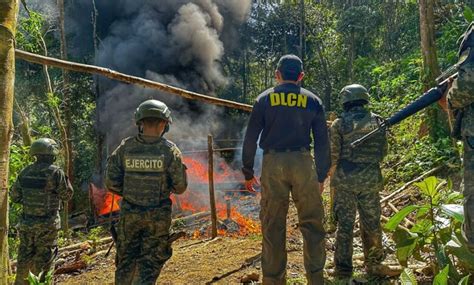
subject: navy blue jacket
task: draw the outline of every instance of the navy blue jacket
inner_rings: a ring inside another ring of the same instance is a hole
[[[270,88],[258,96],[253,108],[248,125],[244,141],[242,154],[243,168],[242,170],[247,180],[253,179],[254,156],[257,148],[257,141],[260,135],[259,146],[265,151],[275,150],[276,151],[297,150],[303,148],[310,149],[311,139],[311,133],[313,134],[314,142],[314,152],[319,182],[323,182],[326,178],[330,167],[330,148],[326,121],[321,99],[311,92],[292,83],[284,83],[274,88]]]

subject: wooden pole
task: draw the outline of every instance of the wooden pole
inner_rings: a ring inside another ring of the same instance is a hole
[[[115,80],[130,84],[141,86],[147,88],[159,90],[169,94],[214,105],[240,110],[247,112],[251,112],[253,107],[252,105],[237,102],[214,97],[190,91],[162,83],[157,82],[147,79],[118,72],[111,69],[92,65],[78,63],[35,54],[16,49],[15,50],[15,55],[16,59],[21,59],[29,62],[73,71],[99,75]],[[327,121],[328,127],[333,122]]]
[[[112,79],[148,88],[155,89],[174,95],[183,97],[189,99],[203,102],[220,106],[228,107],[234,109],[242,110],[248,112],[252,111],[252,106],[247,104],[240,103],[228,100],[218,98],[189,91],[161,83],[146,79],[121,73],[107,68],[72,62],[35,54],[16,49],[15,52],[16,59],[22,59],[29,62],[50,66],[72,71],[89,73],[103,76]]]
[[[209,191],[210,203],[211,213],[212,229],[212,233],[211,231],[212,238],[216,238],[217,236],[217,218],[215,198],[214,187],[214,171],[213,148],[213,139],[212,135],[208,135],[208,167]]]

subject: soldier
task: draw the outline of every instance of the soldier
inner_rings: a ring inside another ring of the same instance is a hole
[[[323,225],[324,211],[320,191],[327,176],[330,164],[329,140],[324,110],[320,99],[314,94],[299,86],[304,76],[302,61],[295,55],[285,55],[280,59],[275,73],[278,85],[265,91],[257,97],[248,125],[243,146],[243,171],[246,181],[246,186],[249,191],[254,191],[253,186],[258,183],[254,175],[254,158],[257,147],[257,139],[264,152],[261,181],[262,189],[260,218],[262,225],[263,242],[262,257],[263,284],[286,284],[286,218],[288,210],[290,192],[298,212],[299,225],[304,241],[304,263],[309,284],[324,284],[323,271],[326,258],[325,253],[325,233]],[[313,135],[316,164],[310,152],[311,134]]]
[[[42,279],[43,283],[47,273],[54,269],[54,261],[57,256],[57,237],[60,226],[60,218],[59,214],[60,202],[70,200],[73,194],[73,188],[62,170],[53,164],[58,153],[57,144],[53,139],[41,138],[32,143],[30,150],[30,155],[36,157],[36,161],[21,171],[11,190],[11,200],[22,205],[23,209],[20,225],[20,244],[18,252],[16,277],[15,284],[29,284],[26,279],[30,271],[36,275],[43,271]]]
[[[171,218],[172,202],[170,198],[171,193],[181,194],[186,190],[187,184],[186,168],[182,161],[182,154],[175,144],[162,137],[168,130],[172,121],[170,109],[162,102],[157,100],[147,100],[139,105],[135,113],[135,121],[139,128],[138,135],[124,139],[118,147],[109,158],[106,173],[106,184],[109,190],[118,195],[122,196],[121,209],[117,232],[117,244],[115,284],[155,284],[163,266],[173,253],[168,241]]]
[[[368,133],[379,126],[382,122],[382,118],[366,109],[365,105],[369,103],[369,94],[365,87],[357,84],[353,84],[343,88],[340,94],[344,111],[341,117],[334,121],[330,129],[331,151],[331,184],[335,189],[334,213],[337,224],[335,258],[336,276],[341,279],[350,279],[353,271],[352,261],[353,243],[353,230],[357,210],[359,211],[361,232],[367,273],[382,276],[395,276],[401,274],[401,269],[387,266],[382,264],[384,257],[384,251],[382,246],[381,209],[379,192],[383,187],[383,180],[381,172],[380,163],[386,155],[388,147],[385,133],[380,132],[372,139],[354,149],[351,148],[350,143]]]
[[[464,198],[464,211],[465,219],[463,232],[467,242],[468,247],[474,254],[474,21],[469,27],[462,37],[462,42],[459,49],[458,76],[453,82],[447,93],[448,105],[451,111],[456,114],[457,121],[455,125],[459,126],[458,131],[454,135],[455,137],[463,140],[464,144],[463,172]]]

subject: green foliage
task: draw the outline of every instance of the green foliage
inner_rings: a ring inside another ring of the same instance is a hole
[[[53,284],[53,270],[50,270],[44,277],[44,272],[40,272],[38,276],[35,275],[31,272],[30,271],[27,279],[30,285],[49,285]]]
[[[26,51],[35,53],[39,53],[44,52],[44,48],[41,39],[44,35],[44,31],[45,21],[42,15],[36,12],[31,11],[29,17],[20,18],[17,29],[16,40],[18,47]]]
[[[29,154],[29,147],[18,145],[14,144],[10,146],[10,152],[9,175],[9,185],[13,184],[21,170],[29,164],[33,162],[33,158]]]
[[[33,162],[33,158],[28,154],[30,148],[14,144],[10,146],[10,153],[9,174],[8,181],[11,188],[21,170],[29,164]],[[9,207],[9,222],[11,226],[9,232],[9,237],[8,241],[9,245],[9,254],[11,258],[16,258],[19,244],[19,240],[17,238],[16,230],[15,226],[19,223],[20,218],[22,209],[20,205],[13,203],[10,200]]]
[[[460,281],[462,274],[467,273],[474,264],[474,255],[468,251],[466,245],[461,242],[459,236],[463,219],[460,205],[452,203],[459,202],[461,195],[451,195],[451,184],[443,180],[439,180],[435,177],[429,177],[424,180],[415,184],[420,191],[423,198],[422,204],[416,205],[409,205],[402,209],[388,220],[384,229],[394,231],[393,238],[396,244],[396,255],[401,265],[407,266],[410,258],[425,261],[430,260],[436,270],[436,274],[433,284],[447,284],[448,277],[454,280]],[[415,219],[415,223],[408,231],[395,228],[408,216]],[[405,279],[410,276],[401,275]]]
[[[474,19],[474,15],[472,9],[468,6],[466,5],[464,9],[463,16],[464,14],[464,17],[468,23],[471,23]]]
[[[469,283],[469,278],[472,276],[470,275],[464,277],[459,281],[458,285],[468,285]]]
[[[433,285],[447,285],[448,283],[449,265],[446,265],[444,269],[439,272],[435,277],[433,283]]]
[[[400,277],[400,279],[401,285],[417,285],[418,283],[414,274],[412,270],[408,268],[405,268],[402,273]]]

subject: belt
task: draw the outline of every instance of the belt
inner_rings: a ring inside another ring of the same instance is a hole
[[[164,199],[160,201],[158,205],[144,206],[134,204],[124,199],[123,198],[121,206],[121,209],[126,210],[130,210],[134,212],[145,212],[162,208],[166,206],[171,206],[172,202],[171,199]]]
[[[266,154],[271,153],[275,153],[292,152],[297,152],[301,151],[301,152],[305,151],[309,151],[310,149],[309,145],[308,147],[299,147],[285,148],[269,149],[265,149],[263,153]]]

